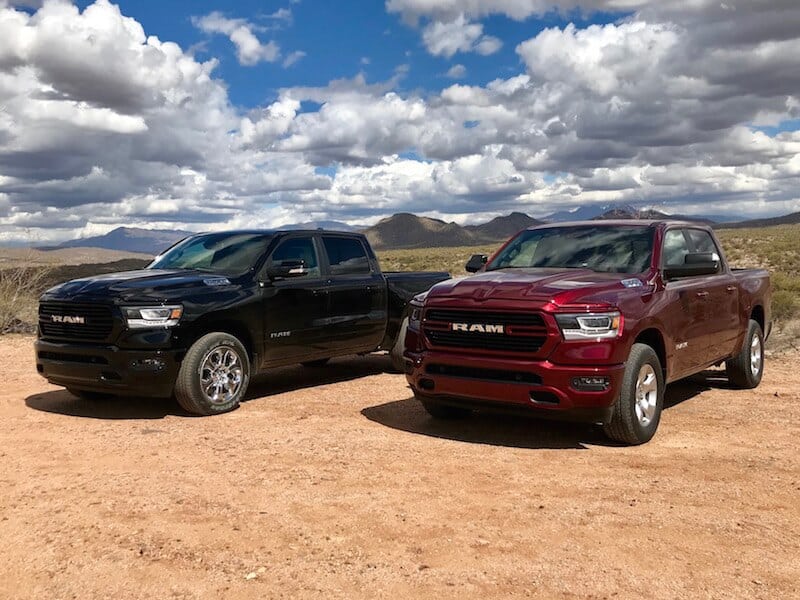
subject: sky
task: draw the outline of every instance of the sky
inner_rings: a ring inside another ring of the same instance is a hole
[[[333,220],[364,226],[396,212],[410,212],[462,223],[477,223],[516,210],[541,218],[555,211],[620,203],[659,208],[667,213],[772,216],[800,210],[800,2],[789,0],[363,0],[124,1],[0,0],[0,243],[42,243],[100,234],[121,226],[201,231]]]

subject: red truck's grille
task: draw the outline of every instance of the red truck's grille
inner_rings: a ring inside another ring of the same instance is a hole
[[[429,310],[425,313],[423,328],[426,337],[431,346],[522,353],[537,353],[547,341],[547,326],[541,314],[534,312],[495,312],[438,308]]]

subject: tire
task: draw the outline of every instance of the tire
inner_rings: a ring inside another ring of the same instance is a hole
[[[403,373],[405,369],[405,361],[403,357],[403,353],[405,348],[405,339],[409,321],[407,315],[402,321],[394,344],[389,354],[393,370],[397,372]]]
[[[320,359],[309,361],[302,362],[301,365],[305,367],[313,368],[317,368],[325,366],[329,362],[330,358],[323,358],[325,359]]]
[[[468,409],[441,404],[415,394],[416,399],[420,402],[429,415],[435,419],[442,420],[453,420],[462,419],[470,416],[472,411]]]
[[[109,393],[70,388],[66,388],[69,393],[83,400],[90,401],[104,401],[113,399],[115,396]]]
[[[632,347],[623,376],[622,386],[619,397],[614,406],[611,420],[603,425],[605,434],[610,438],[628,445],[638,445],[648,442],[654,435],[658,427],[663,406],[664,390],[665,386],[662,368],[658,357],[654,350],[646,344],[636,343]]]
[[[239,340],[231,334],[220,332],[213,332],[205,335],[195,341],[183,359],[175,385],[175,396],[181,407],[189,413],[206,416],[224,413],[237,408],[246,391],[250,376],[250,366],[247,351]]]
[[[742,389],[751,389],[757,387],[760,383],[763,375],[764,365],[764,340],[762,328],[755,320],[749,320],[748,329],[741,350],[737,355],[726,361],[726,370],[729,381],[736,387]]]

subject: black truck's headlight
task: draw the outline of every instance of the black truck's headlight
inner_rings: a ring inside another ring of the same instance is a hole
[[[126,322],[128,328],[133,329],[172,327],[178,324],[183,312],[183,307],[179,305],[174,305],[170,306],[153,306],[125,307],[122,309]]]
[[[623,318],[618,311],[612,312],[594,313],[560,314],[554,315],[564,337],[567,341],[617,337],[622,332]]]

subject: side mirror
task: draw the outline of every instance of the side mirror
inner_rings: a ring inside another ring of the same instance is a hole
[[[266,272],[268,277],[272,280],[299,277],[307,275],[308,273],[303,260],[285,260],[269,266]]]
[[[696,276],[709,275],[715,274],[719,271],[720,263],[717,254],[710,253],[690,253],[685,256],[684,264],[680,265],[665,267],[664,272],[664,278],[667,280]]]
[[[469,260],[466,264],[465,269],[467,272],[474,273],[482,269],[488,260],[487,256],[483,254],[474,254]]]

